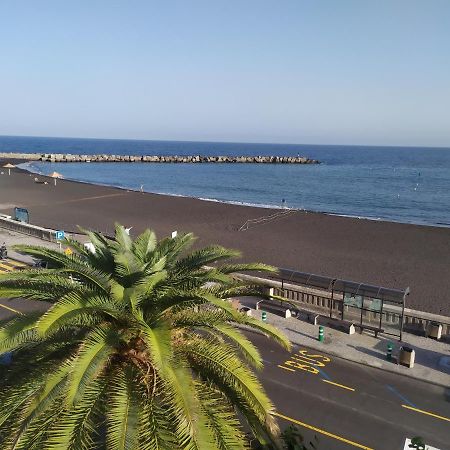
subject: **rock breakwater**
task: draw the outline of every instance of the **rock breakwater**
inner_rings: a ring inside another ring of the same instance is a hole
[[[11,153],[0,153],[0,159],[11,159],[29,161],[56,162],[106,162],[136,162],[159,163],[243,163],[280,164],[318,164],[319,161],[300,156],[212,156],[192,155],[186,156],[170,155],[110,155],[106,154],[86,155],[64,154]]]

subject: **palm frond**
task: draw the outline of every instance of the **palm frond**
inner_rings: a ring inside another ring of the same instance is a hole
[[[213,432],[215,439],[215,448],[219,450],[249,450],[250,448],[246,441],[245,435],[242,430],[242,426],[238,419],[232,406],[224,394],[207,383],[196,383],[196,387],[201,403],[202,409],[208,418],[210,427]]]
[[[217,270],[223,273],[227,274],[231,274],[243,272],[254,271],[260,272],[277,273],[279,269],[273,266],[261,263],[242,263],[240,264],[224,264],[217,268]]]
[[[0,354],[19,348],[26,343],[35,341],[37,337],[37,333],[35,329],[37,323],[43,313],[31,313],[31,314],[15,317],[0,327]]]
[[[21,424],[14,436],[12,436],[13,448],[22,449],[30,448],[30,440],[34,439],[36,434],[39,435],[39,430],[43,424],[42,422],[55,417],[51,414],[56,412],[54,406],[63,394],[68,373],[70,369],[70,364],[66,363],[60,367],[58,371],[52,374],[49,374],[45,382],[33,397],[33,398],[27,401],[21,413]]]
[[[102,374],[112,355],[116,352],[120,342],[120,336],[115,328],[103,326],[95,329],[86,336],[72,362],[72,367],[68,379],[65,401],[67,405],[72,406],[83,400],[84,393],[89,386],[96,378]]]
[[[119,251],[124,252],[131,252],[132,246],[132,240],[129,234],[126,230],[124,226],[116,222],[115,227],[115,241],[118,245],[118,247]]]
[[[197,339],[183,345],[183,350],[191,362],[197,369],[202,368],[198,373],[208,374],[209,378],[214,377],[234,391],[244,403],[254,411],[261,423],[269,423],[273,431],[277,430],[275,421],[267,415],[275,411],[274,407],[262,389],[260,383],[253,373],[244,365],[231,346],[224,344],[220,345],[210,340],[202,339]]]
[[[193,450],[200,450],[204,448],[214,448],[214,438],[209,428],[207,419],[203,412],[195,390],[194,382],[190,373],[184,365],[183,359],[180,354],[176,365],[171,365],[167,364],[164,368],[164,377],[166,394],[174,423],[176,437],[180,447]]]
[[[132,245],[132,251],[135,256],[139,259],[141,263],[145,264],[149,262],[155,249],[157,244],[157,240],[156,235],[152,230],[147,229],[135,239]]]
[[[140,443],[142,449],[151,450],[172,450],[177,449],[177,440],[174,432],[171,414],[167,405],[160,404],[157,399],[153,397],[150,401],[145,402],[143,406],[139,427]]]
[[[230,342],[240,351],[248,362],[258,369],[262,369],[263,365],[263,361],[260,354],[258,350],[250,340],[244,336],[240,330],[235,327],[231,326],[227,324],[216,324],[215,329],[223,335],[227,337]]]
[[[291,343],[285,334],[272,325],[263,322],[252,317],[247,316],[243,316],[243,320],[240,322],[242,325],[246,325],[252,329],[263,334],[269,338],[276,342],[286,350],[290,351],[292,347]]]
[[[139,418],[141,413],[142,407],[141,399],[139,397],[139,391],[136,387],[135,373],[128,365],[121,370],[117,370],[112,378],[108,391],[107,430],[107,448],[111,450],[134,450],[139,448]]]
[[[209,246],[193,252],[187,256],[178,260],[174,266],[174,271],[179,272],[189,272],[193,270],[199,269],[206,265],[215,263],[222,260],[233,258],[237,258],[241,256],[241,251],[228,249],[221,246]]]
[[[164,366],[167,364],[168,360],[172,355],[172,350],[171,333],[167,324],[159,324],[159,326],[153,328],[149,326],[144,322],[140,322],[140,329],[148,350],[150,357],[152,363],[158,371],[162,373],[164,370]]]
[[[105,392],[108,385],[106,379],[100,378],[91,382],[84,392],[82,399],[74,408],[66,409],[62,413],[49,429],[47,442],[45,446],[45,450],[92,450],[98,448],[96,444],[100,437],[100,433],[97,416],[103,409]]]
[[[86,297],[74,292],[68,294],[61,299],[56,304],[51,306],[48,311],[44,313],[37,323],[37,331],[42,335],[49,333],[53,328],[71,323],[77,315],[92,313],[99,313],[110,318],[117,319],[120,315],[120,311],[117,304],[112,302],[110,297],[107,296],[93,295]]]
[[[179,234],[174,238],[164,238],[158,242],[154,252],[154,256],[155,260],[160,258],[161,256],[165,256],[170,263],[170,265],[174,265],[176,262],[179,255],[188,250],[192,246],[196,239],[192,233],[188,233],[184,234]]]

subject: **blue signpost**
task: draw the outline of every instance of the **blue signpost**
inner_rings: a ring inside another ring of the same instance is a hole
[[[55,236],[56,240],[60,241],[64,239],[65,235],[65,232],[61,230],[59,230],[55,232]]]

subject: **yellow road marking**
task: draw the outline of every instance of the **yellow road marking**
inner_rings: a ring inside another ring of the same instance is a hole
[[[284,366],[282,365],[278,365],[279,368],[282,368],[289,371],[294,372],[295,372],[295,370]]]
[[[442,416],[426,411],[422,410],[406,405],[402,404],[402,407],[427,415],[440,419],[446,421],[450,422],[450,418],[449,418]]]
[[[16,260],[10,259],[9,258],[8,263],[10,263],[16,267],[26,267],[29,265],[27,264]]]
[[[305,371],[309,373],[315,374],[319,374],[319,370],[316,368],[308,364],[302,364],[299,362],[292,359],[291,359],[284,362],[284,365],[294,367],[292,368],[297,369]]]
[[[301,363],[310,365],[316,367],[325,367],[325,365],[324,363],[320,361],[312,360],[311,359],[307,357],[303,357],[298,355],[292,355],[291,358],[300,362]]]
[[[5,269],[4,271],[10,271],[14,270],[14,266],[13,268],[12,266],[1,263],[0,264],[0,268]]]
[[[330,362],[332,360],[328,357],[320,354],[309,354],[309,351],[301,348],[298,352],[290,355],[288,360],[285,361],[282,366],[279,365],[280,368],[294,372],[298,370],[306,371],[315,375],[319,375],[320,371],[319,371],[318,367],[325,367],[326,363]]]
[[[23,315],[23,313],[13,308],[7,306],[1,303],[0,302],[0,307],[8,310],[12,312],[16,313],[20,315]]]
[[[1,261],[0,264],[0,272],[6,273],[7,272],[11,272],[15,270],[19,270],[25,267],[28,267],[28,265],[24,263],[17,261],[9,259]]]
[[[334,385],[347,390],[354,391],[355,391],[355,389],[347,386],[330,381],[331,380],[322,379],[322,381],[323,381],[330,384]]]
[[[298,353],[308,358],[317,359],[322,359],[324,363],[325,362],[329,362],[332,360],[329,357],[321,354],[316,354],[310,355],[308,354],[308,350],[299,350]]]
[[[295,424],[314,431],[316,432],[332,438],[348,444],[361,449],[366,450],[375,450],[371,448],[350,440],[334,434],[313,426],[275,412],[273,415],[283,419],[291,422]]]

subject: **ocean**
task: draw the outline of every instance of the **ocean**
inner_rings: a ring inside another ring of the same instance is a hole
[[[164,194],[194,197],[207,200],[277,208],[285,207],[355,217],[439,226],[450,226],[450,148],[389,147],[228,143],[88,139],[27,137],[0,137],[0,152],[59,153],[85,154],[176,155],[299,155],[320,160],[321,165],[200,164],[102,163],[30,163],[27,169],[45,175],[55,171],[70,179],[131,189]]]

